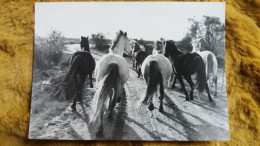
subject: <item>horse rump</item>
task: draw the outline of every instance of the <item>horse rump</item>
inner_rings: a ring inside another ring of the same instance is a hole
[[[162,75],[160,71],[158,66],[158,62],[156,60],[152,60],[151,62],[150,60],[150,66],[148,75],[150,76],[148,77],[144,77],[148,79],[148,84],[146,90],[145,95],[142,100],[141,99],[142,104],[148,104],[152,102],[152,98],[153,96],[157,91],[157,85],[160,84],[162,90],[163,90],[162,85],[163,87],[163,82]]]
[[[93,123],[98,119],[98,116],[100,116],[100,112],[102,111],[104,104],[107,98],[111,92],[113,88],[116,88],[116,85],[120,79],[119,76],[119,66],[115,63],[113,63],[108,66],[108,68],[109,70],[107,74],[104,78],[105,79],[101,80],[97,86],[97,90],[93,98],[91,107],[93,114],[93,116],[90,121]],[[116,100],[117,99],[112,99],[112,101]]]

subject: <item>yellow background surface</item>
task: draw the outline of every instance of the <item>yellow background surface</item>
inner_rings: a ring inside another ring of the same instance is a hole
[[[169,145],[240,145],[244,146],[249,145],[255,146],[260,145],[260,0],[226,0],[226,63],[227,81],[228,103],[229,117],[231,137],[231,141],[221,142],[129,142],[120,142],[112,141],[106,142],[90,141],[44,141],[28,140],[27,135],[28,135],[29,117],[31,94],[32,74],[33,52],[34,24],[34,1],[20,1],[1,0],[0,3],[0,145],[33,145],[37,144],[60,145],[83,145],[87,144],[96,145],[109,145],[113,144],[118,145],[156,145],[160,144]]]

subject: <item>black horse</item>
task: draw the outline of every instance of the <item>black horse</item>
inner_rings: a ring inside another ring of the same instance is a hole
[[[135,60],[136,58],[136,70],[138,74],[138,79],[140,77],[142,73],[141,72],[141,67],[143,62],[147,56],[147,53],[144,51],[139,51],[137,54]]]
[[[175,73],[176,77],[180,83],[182,88],[183,89],[186,96],[186,100],[189,101],[189,100],[193,100],[193,91],[195,87],[195,86],[190,76],[196,73],[197,75],[197,79],[198,89],[201,94],[205,88],[208,95],[209,101],[213,101],[213,100],[210,95],[209,90],[209,89],[206,78],[205,67],[202,57],[199,54],[195,53],[191,53],[183,54],[180,50],[179,51],[175,45],[174,41],[170,40],[171,41],[164,41],[163,43],[164,47],[164,56],[168,58],[172,61],[174,70],[174,75]],[[189,97],[186,89],[185,88],[182,77],[184,77],[189,84],[191,88],[190,95],[190,99]]]
[[[136,55],[135,54],[135,58],[134,62],[136,70],[138,74],[138,79],[141,75],[141,67],[144,60],[147,56],[147,53],[146,52],[141,50],[140,46],[137,44],[135,44],[133,51]]]
[[[78,101],[82,102],[82,98],[81,95],[82,91],[82,87],[86,79],[86,76],[89,75],[90,85],[91,88],[93,88],[92,75],[93,72],[95,68],[95,61],[92,55],[91,55],[89,46],[88,37],[81,37],[81,40],[80,45],[83,50],[84,48],[84,51],[75,52],[72,57],[70,63],[70,68],[68,72],[62,82],[62,85],[60,89],[55,95],[55,96],[61,94],[61,96],[63,96],[63,92],[68,88],[68,83],[72,80],[70,79],[74,79],[76,87],[76,94],[72,106],[71,104],[71,109],[76,110],[76,102]]]

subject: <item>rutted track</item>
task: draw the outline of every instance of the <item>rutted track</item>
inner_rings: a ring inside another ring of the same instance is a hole
[[[227,139],[229,135],[228,130],[227,101],[226,102],[225,92],[220,93],[219,97],[214,99],[216,103],[216,107],[212,107],[209,103],[207,97],[203,94],[202,100],[197,100],[198,95],[196,93],[194,102],[184,102],[185,98],[182,92],[179,92],[177,86],[177,90],[165,89],[166,93],[164,103],[164,113],[160,113],[158,109],[159,105],[159,98],[155,99],[154,101],[156,109],[152,113],[152,117],[148,110],[147,106],[139,107],[138,103],[145,91],[146,85],[143,79],[139,78],[134,70],[130,69],[130,77],[124,87],[125,91],[122,95],[121,103],[115,107],[113,120],[107,120],[107,114],[104,115],[104,137],[96,137],[94,133],[97,127],[89,124],[89,115],[91,115],[89,110],[90,102],[96,89],[84,88],[83,95],[83,100],[84,104],[77,103],[77,112],[72,112],[69,102],[67,107],[61,114],[54,116],[50,121],[45,121],[41,127],[40,125],[39,135],[34,135],[34,138],[47,139],[75,139],[88,140],[92,139],[109,140],[115,139],[120,140],[183,140],[210,140],[214,139],[223,140]],[[93,57],[97,60],[102,56],[100,55],[93,54]],[[130,67],[132,65],[131,60],[127,58]]]

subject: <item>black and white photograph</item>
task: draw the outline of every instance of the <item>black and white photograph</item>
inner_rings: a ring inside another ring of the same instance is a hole
[[[29,130],[28,139],[69,140],[121,140],[156,141],[225,141],[230,139],[227,100],[225,60],[225,2],[35,2],[35,11],[34,56],[32,92]]]

